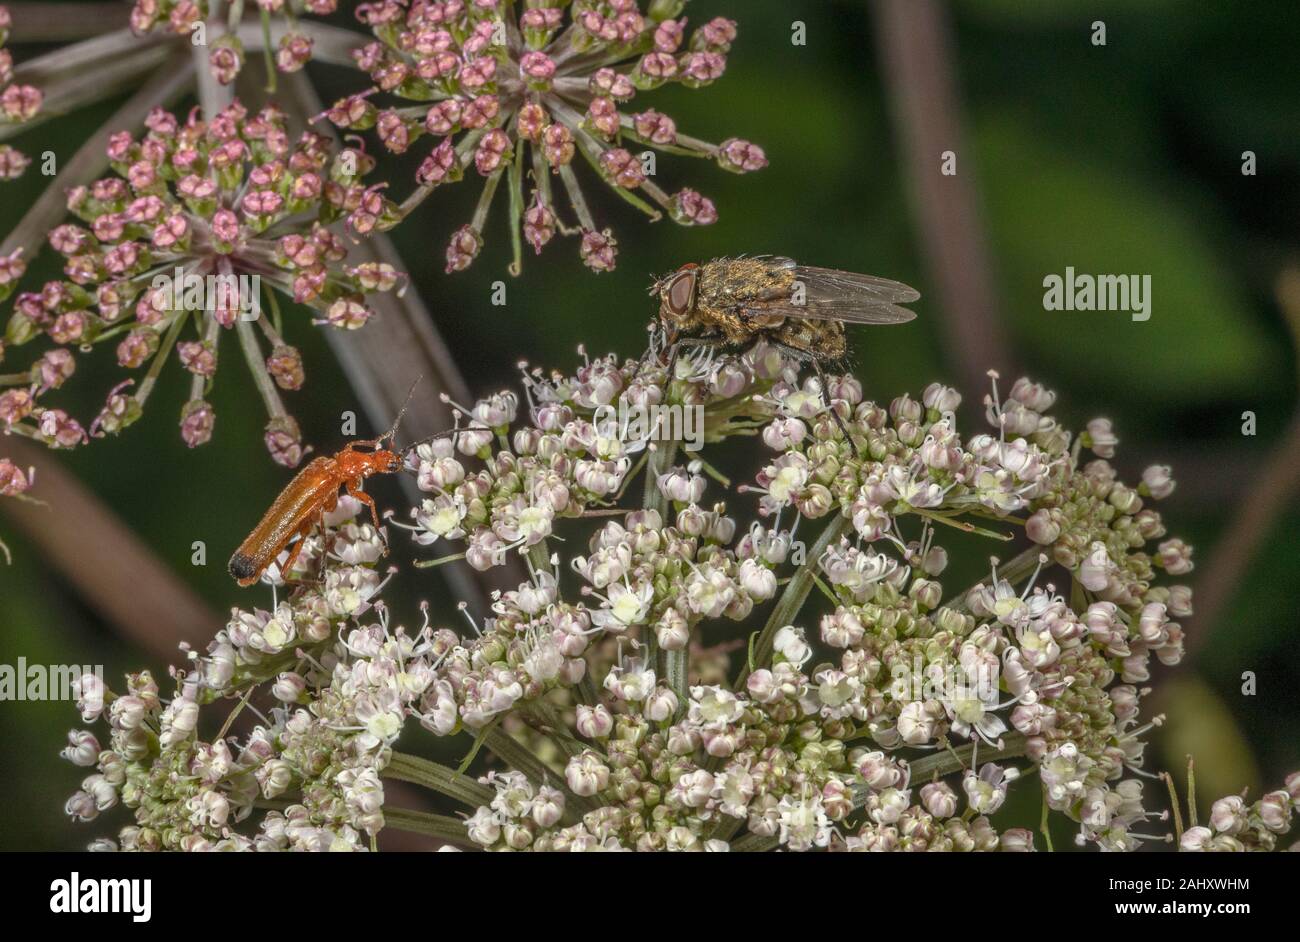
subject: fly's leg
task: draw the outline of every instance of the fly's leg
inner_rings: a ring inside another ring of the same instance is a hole
[[[714,340],[703,338],[684,337],[679,339],[673,344],[668,365],[666,385],[671,385],[675,378],[674,372],[676,363],[683,348],[690,349],[704,347],[717,347],[718,343]]]
[[[674,380],[675,376],[675,365],[678,358],[682,341],[675,342],[670,351],[666,370],[665,385],[665,391],[670,387]]]
[[[809,358],[821,385],[821,391],[828,410],[844,435],[855,458],[861,457],[853,438],[846,424],[833,405],[825,375],[817,358]]]
[[[645,352],[638,362],[637,368],[629,385],[635,384],[642,372],[653,357],[654,361],[658,361],[663,351],[656,348],[656,338],[657,328],[652,325],[648,330],[649,336],[648,345]]]

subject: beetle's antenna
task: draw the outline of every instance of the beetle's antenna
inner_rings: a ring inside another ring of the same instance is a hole
[[[416,388],[423,378],[422,373],[416,377],[409,390],[403,405],[399,411],[391,427],[378,441],[389,440],[391,443],[404,416],[412,400],[413,395]]]
[[[446,430],[416,441],[402,448],[401,452],[404,456],[409,454],[422,445],[427,444],[445,437],[453,437],[471,431],[492,431],[482,424],[463,428],[458,427]]]

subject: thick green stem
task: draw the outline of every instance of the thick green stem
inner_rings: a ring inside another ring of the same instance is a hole
[[[493,789],[477,782],[470,777],[434,762],[406,753],[394,752],[391,761],[383,773],[384,777],[413,783],[427,788],[474,808],[489,804],[495,796]]]
[[[569,727],[552,704],[539,699],[526,702],[521,707],[521,712],[532,719],[532,728],[548,736],[568,756],[572,757],[585,751],[589,746],[569,732]]]
[[[465,822],[458,818],[401,808],[385,807],[384,812],[385,825],[394,829],[439,838],[458,845],[473,846],[467,835]]]
[[[772,654],[775,635],[783,627],[792,623],[814,586],[815,567],[819,559],[831,543],[839,539],[847,524],[847,518],[837,513],[807,554],[802,564],[790,580],[765,625],[752,646],[754,665],[764,665],[769,661]],[[751,667],[748,658],[741,670],[733,689],[740,689],[751,672]]]
[[[1025,736],[1017,733],[1002,738],[1003,748],[991,749],[986,746],[977,750],[975,744],[955,748],[950,751],[938,752],[910,762],[910,782],[915,785],[925,784],[934,777],[941,777],[969,766],[972,756],[982,761],[992,761],[1023,756],[1026,748]]]
[[[644,639],[647,649],[647,662],[653,664],[678,698],[677,717],[685,711],[689,695],[687,687],[688,667],[688,648],[661,652],[652,628],[647,626]],[[652,451],[646,465],[643,496],[643,508],[657,511],[666,526],[669,522],[668,515],[670,510],[667,499],[660,490],[657,483],[658,477],[672,467],[679,446],[676,441],[658,442],[657,447]]]
[[[765,852],[775,849],[779,843],[777,836],[761,836],[748,833],[731,843],[731,852]]]

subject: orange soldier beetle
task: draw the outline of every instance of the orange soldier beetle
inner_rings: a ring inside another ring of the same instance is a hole
[[[253,585],[286,548],[293,544],[287,559],[279,569],[286,581],[308,538],[318,526],[323,527],[325,514],[337,509],[340,489],[369,507],[376,530],[382,532],[374,499],[362,490],[365,479],[373,475],[399,472],[404,467],[405,456],[419,445],[466,429],[443,432],[397,451],[379,447],[385,440],[391,444],[406,410],[405,404],[391,428],[377,439],[350,442],[333,457],[319,456],[301,470],[279,495],[254,529],[239,547],[229,561],[228,570],[241,586]],[[371,451],[357,451],[357,447],[369,447]]]

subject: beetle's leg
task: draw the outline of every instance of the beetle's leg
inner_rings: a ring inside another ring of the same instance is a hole
[[[331,534],[325,523],[325,514],[336,510],[339,502],[339,496],[336,490],[320,505],[316,513],[316,521],[313,526],[318,525],[320,529],[322,538],[322,547],[320,563],[318,570],[318,580],[323,582],[327,558],[331,551],[336,534]]]
[[[381,527],[377,511],[377,507],[373,498],[361,489],[361,480],[360,477],[343,482],[348,495],[360,501],[369,507],[375,528],[384,544],[384,551],[386,555],[388,551],[387,540]]]
[[[318,516],[314,517],[293,533],[294,542],[287,559],[280,569],[281,579],[287,584],[303,580],[292,580],[290,575],[296,562],[302,551]]]
[[[313,528],[319,524],[322,540],[322,547],[316,574],[316,580],[318,584],[325,582],[325,572],[327,564],[327,558],[332,547],[333,538],[325,526],[324,517],[325,512],[334,509],[333,507],[323,507],[316,512],[316,518]],[[337,496],[334,501],[335,507],[337,506]]]

